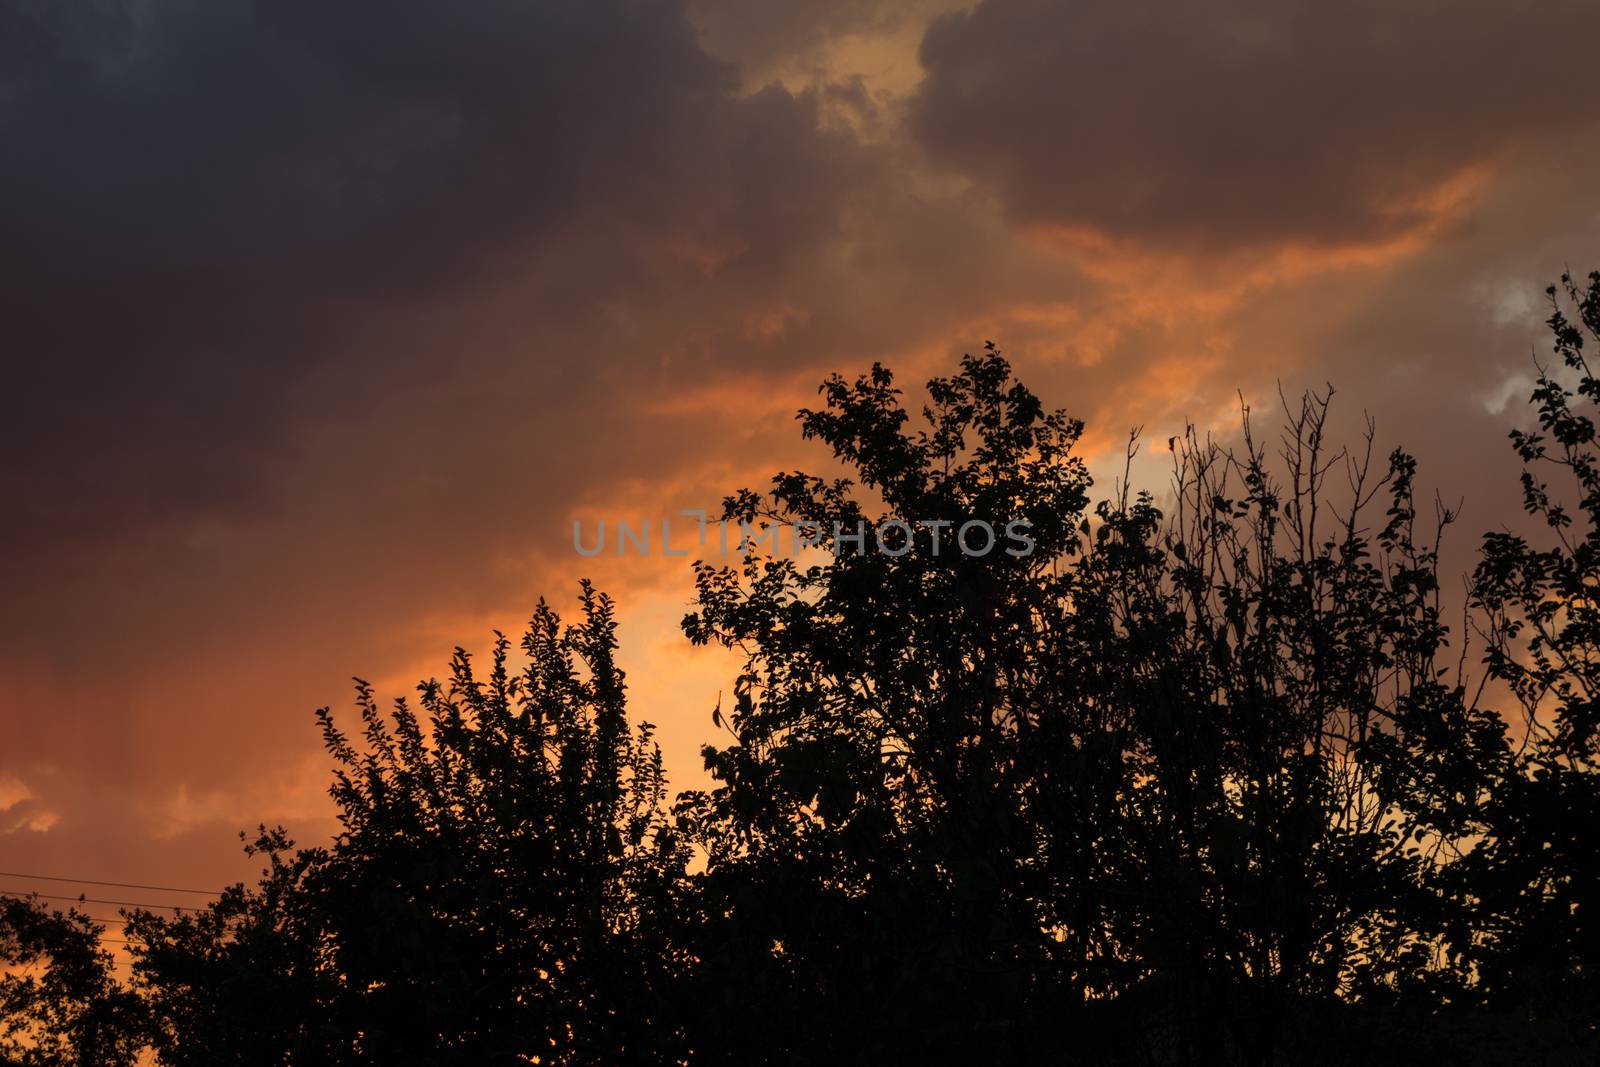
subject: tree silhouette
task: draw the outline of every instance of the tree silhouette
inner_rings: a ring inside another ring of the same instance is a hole
[[[520,646],[527,666],[513,673],[508,640],[498,637],[486,678],[458,648],[447,681],[420,684],[420,713],[401,699],[386,716],[366,683],[357,682],[360,738],[347,737],[326,708],[317,714],[336,769],[332,791],[342,830],[329,848],[294,851],[280,831],[264,832],[253,848],[268,856],[271,868],[256,892],[235,891],[198,918],[140,916],[131,924],[140,981],[163,1024],[163,1062],[516,1064],[631,1062],[665,1055],[675,1045],[674,1022],[651,1007],[667,994],[676,958],[665,929],[686,857],[664,817],[665,779],[648,724],[631,731],[624,714],[624,674],[616,667],[613,605],[585,584],[582,621],[567,628],[541,603]]]
[[[1060,1051],[1064,1026],[1102,1059],[1268,1062],[1286,1046],[1304,1061],[1323,1037],[1295,1029],[1318,1005],[1388,998],[1397,984],[1434,967],[1444,934],[1428,875],[1458,838],[1420,819],[1465,786],[1417,776],[1426,759],[1474,769],[1502,737],[1498,719],[1467,707],[1460,685],[1442,681],[1436,550],[1417,535],[1411,458],[1397,451],[1377,475],[1370,454],[1329,453],[1323,442],[1328,398],[1309,397],[1288,419],[1280,484],[1246,420],[1242,454],[1187,436],[1174,442],[1174,511],[1163,515],[1150,494],[1123,494],[1086,516],[1088,478],[1071,451],[1082,427],[1038,403],[993,349],[931,387],[926,429],[912,433],[887,370],[824,386],[828,409],[801,413],[804,433],[826,442],[885,506],[867,525],[900,521],[916,529],[914,552],[843,552],[814,565],[750,554],[740,569],[701,566],[689,637],[750,650],[729,722],[734,744],[705,753],[719,788],[683,797],[678,810],[710,858],[701,891],[720,913],[707,938],[738,947],[735,960],[700,952],[713,992],[764,991],[724,1053],[732,1060],[764,1048],[808,1062],[843,1056],[1027,1060]],[[865,508],[850,483],[786,472],[766,497],[745,491],[727,500],[726,520],[854,527]],[[1035,554],[935,552],[928,520],[1032,523]],[[1349,475],[1349,502],[1335,512],[1324,483],[1332,469]],[[1374,501],[1388,505],[1368,531]]]
[[[1543,527],[1538,541],[1504,531],[1488,533],[1472,589],[1478,628],[1487,641],[1486,667],[1510,692],[1519,738],[1510,771],[1487,798],[1480,819],[1484,840],[1465,865],[1456,888],[1470,915],[1461,944],[1476,966],[1479,993],[1490,1005],[1515,1007],[1552,1031],[1591,1043],[1600,1021],[1600,708],[1600,459],[1591,407],[1600,397],[1600,382],[1584,356],[1585,339],[1600,343],[1600,271],[1581,288],[1569,275],[1549,291],[1553,310],[1549,321],[1562,369],[1542,370],[1533,396],[1538,428],[1511,434],[1524,468],[1522,483],[1525,510]],[[1544,479],[1549,470],[1563,481],[1553,485]]]
[[[882,1060],[942,1054],[978,1057],[1027,1040],[1015,1020],[1053,1008],[1053,937],[1037,911],[1037,827],[1026,769],[1015,757],[1035,729],[1033,688],[1050,627],[1063,613],[1049,561],[1075,551],[1089,482],[1072,450],[1082,426],[1044,410],[992,354],[965,360],[962,375],[930,384],[929,428],[911,435],[888,372],[880,367],[853,385],[835,377],[824,388],[828,408],[802,413],[803,432],[829,445],[886,507],[871,519],[849,485],[799,474],[779,475],[769,500],[744,492],[727,501],[727,519],[819,524],[831,549],[834,522],[853,532],[859,521],[947,522],[949,528],[912,526],[913,550],[900,554],[846,551],[824,564],[750,556],[740,570],[697,568],[698,610],[684,621],[689,638],[750,649],[728,720],[736,743],[705,753],[719,788],[685,796],[677,809],[709,858],[701,889],[718,919],[704,933],[713,944],[696,951],[713,998],[757,989],[716,1033],[727,1057]],[[1032,519],[1036,554],[968,556],[953,542],[962,523],[981,519],[1000,529],[1014,519]]]
[[[448,677],[387,711],[357,682],[358,733],[319,711],[341,830],[329,845],[304,849],[265,827],[249,846],[266,871],[195,915],[127,917],[132,981],[113,981],[96,922],[15,899],[0,902],[0,963],[44,967],[0,984],[7,1062],[126,1064],[143,1048],[164,1064],[1078,1063],[1099,1064],[1591,1063],[1600,1058],[1595,830],[1600,802],[1600,459],[1591,407],[1600,395],[1582,348],[1600,337],[1600,273],[1550,291],[1558,367],[1539,375],[1532,428],[1513,432],[1533,534],[1488,533],[1468,588],[1466,628],[1452,632],[1441,593],[1438,546],[1455,515],[1419,506],[1412,457],[1328,442],[1331,390],[1288,403],[1275,442],[1263,442],[1248,409],[1231,449],[1190,430],[1170,440],[1172,482],[1161,496],[1123,481],[1099,502],[1077,451],[1083,428],[1019,385],[993,345],[929,387],[919,424],[886,369],[828,381],[800,430],[829,449],[849,478],[789,472],[725,500],[726,521],[805,529],[817,547],[794,557],[752,544],[734,567],[698,562],[686,638],[739,651],[743,662],[704,756],[712,785],[669,797],[649,725],[629,726],[611,601],[584,584],[581,620],[567,627],[541,602],[516,657],[498,634],[486,676],[457,648]],[[1027,538],[974,551],[964,533],[1021,522]]]
[[[101,1067],[132,1063],[144,1040],[146,1017],[140,999],[114,981],[111,954],[100,941],[104,928],[74,908],[64,912],[45,908],[34,898],[0,897],[0,1016],[0,1063],[22,1067]]]

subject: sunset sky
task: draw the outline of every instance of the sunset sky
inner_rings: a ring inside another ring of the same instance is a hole
[[[0,272],[7,415],[0,427],[0,870],[211,887],[250,875],[236,833],[266,821],[311,844],[332,832],[314,707],[347,707],[354,673],[395,697],[443,667],[453,645],[485,650],[494,627],[515,634],[540,595],[571,615],[579,577],[592,576],[619,601],[634,717],[656,721],[675,780],[693,784],[728,660],[690,648],[677,629],[693,588],[685,559],[580,559],[571,548],[571,520],[659,519],[827,459],[793,423],[826,374],[889,364],[910,391],[992,338],[1045,402],[1086,420],[1091,466],[1111,475],[1130,426],[1158,443],[1190,422],[1227,435],[1240,398],[1269,413],[1285,392],[1333,383],[1346,429],[1370,411],[1385,445],[1406,444],[1444,499],[1466,498],[1462,545],[1516,513],[1515,461],[1505,441],[1544,346],[1542,289],[1563,271],[1600,267],[1600,125],[1592,74],[1600,8],[1590,0],[1426,2],[797,0],[344,2],[301,0],[0,0]]]

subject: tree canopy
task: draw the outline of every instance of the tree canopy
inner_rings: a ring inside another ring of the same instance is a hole
[[[712,786],[671,795],[649,723],[629,723],[612,601],[585,583],[570,626],[541,602],[519,647],[497,633],[486,671],[458,647],[447,675],[386,709],[358,682],[356,731],[318,711],[341,831],[329,844],[298,849],[281,830],[262,828],[248,848],[266,864],[261,879],[188,916],[127,915],[131,979],[115,979],[95,922],[27,898],[0,899],[0,1059],[15,1064],[302,1064],[1060,1063],[1077,1064],[1590,1063],[1600,1051],[1600,460],[1594,411],[1600,388],[1584,347],[1600,341],[1600,273],[1550,289],[1556,367],[1541,368],[1528,425],[1514,431],[1527,521],[1483,536],[1459,627],[1449,624],[1438,549],[1454,513],[1419,501],[1417,462],[1403,451],[1329,441],[1331,390],[1290,403],[1269,442],[1249,411],[1231,448],[1190,430],[1170,440],[1171,486],[1098,496],[1079,451],[1083,427],[1024,388],[993,345],[931,384],[916,415],[886,368],[828,380],[799,426],[848,470],[843,480],[790,471],[725,500],[726,521],[815,530],[816,549],[796,555],[750,547],[736,563],[697,562],[685,639],[735,650],[741,665],[703,755]],[[1021,522],[1031,551],[963,552],[960,529]],[[895,533],[864,551],[858,526]]]

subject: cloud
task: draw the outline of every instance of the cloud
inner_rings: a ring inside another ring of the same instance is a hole
[[[1458,206],[1494,167],[1550,137],[1572,136],[1592,121],[1588,42],[1600,35],[1600,9],[1582,0],[1561,0],[1535,8],[1503,3],[1378,0],[1339,5],[1245,0],[1203,5],[1170,0],[1057,4],[1034,0],[984,0],[970,11],[951,14],[932,25],[920,49],[927,76],[914,103],[913,128],[932,158],[997,189],[1013,219],[1173,247],[1232,248],[1292,243],[1326,246],[1382,242],[1427,229]]]
[[[920,20],[948,0],[891,8],[842,0],[791,11],[696,0],[688,14],[669,1],[348,3],[86,2],[0,4],[0,133],[15,150],[0,174],[7,419],[0,420],[0,590],[0,770],[36,794],[8,814],[51,812],[52,830],[10,835],[36,869],[218,878],[239,827],[282,818],[321,834],[322,778],[310,708],[345,703],[351,672],[398,696],[457,642],[481,649],[492,625],[513,631],[541,593],[570,615],[576,577],[590,573],[619,598],[639,712],[659,721],[680,784],[692,780],[721,664],[687,659],[673,627],[691,587],[677,561],[577,560],[570,518],[665,516],[828,457],[799,442],[792,416],[826,374],[887,362],[909,393],[993,337],[1040,396],[1090,420],[1092,441],[1115,453],[1130,422],[1160,440],[1187,416],[1228,431],[1241,387],[1265,413],[1277,391],[1334,380],[1353,415],[1371,405],[1388,440],[1414,442],[1447,493],[1505,465],[1500,423],[1482,404],[1525,366],[1538,325],[1521,322],[1519,298],[1592,244],[1594,149],[1554,153],[1547,142],[1568,118],[1523,124],[1531,89],[1507,72],[1499,105],[1454,73],[1381,114],[1376,90],[1315,91],[1319,77],[1367,63],[1397,92],[1405,81],[1370,37],[1421,33],[1413,7],[1367,11],[1368,30],[1320,28],[1345,60],[1272,50],[1322,16],[1218,13],[1218,27],[1176,9],[1162,33],[1112,9],[1051,14],[997,1],[936,25],[923,52],[929,80],[907,99]],[[1321,165],[1301,132],[1284,133],[1281,160],[1252,142],[1253,122],[1212,105],[1230,92],[1281,126],[1293,102],[1319,113],[1333,153]],[[1472,8],[1432,27],[1441,54],[1522,17]],[[1156,209],[1093,166],[1141,170]],[[1078,72],[1059,70],[1064,26],[1077,26]],[[1462,139],[1409,144],[1401,134],[1456,126]],[[1289,65],[1309,72],[1290,100],[1272,81]],[[1095,107],[1063,106],[1065,90],[1103,93]],[[1241,34],[1231,67],[1214,54]]]
[[[900,16],[881,0],[817,0],[799,5],[783,0],[689,0],[688,12],[708,50],[761,72],[782,59],[815,52],[840,36],[882,32],[896,25]]]
[[[428,315],[515,287],[521,323],[600,316],[695,265],[759,274],[833,231],[828,198],[850,179],[850,141],[817,129],[815,100],[777,91],[738,97],[730,68],[703,52],[677,5],[630,0],[349,3],[154,0],[136,5],[9,5],[0,99],[0,134],[14,150],[0,180],[7,216],[0,260],[0,308],[7,318],[5,372],[12,405],[0,429],[0,490],[14,509],[0,537],[7,558],[117,538],[182,517],[247,518],[273,506],[308,423],[331,414],[323,387],[357,381],[338,416],[371,411],[382,396],[461,374],[462,346],[480,328],[457,317],[439,331]],[[545,371],[574,388],[570,356],[536,353],[523,375]]]
[[[579,574],[565,523],[575,501],[606,501],[624,484],[681,485],[685,504],[710,505],[794,441],[792,414],[826,373],[913,351],[947,357],[962,319],[1003,287],[1037,300],[1080,284],[1058,249],[1017,249],[994,212],[908,185],[904,142],[869,144],[825,119],[825,92],[741,91],[671,4],[630,2],[353,5],[152,2],[133,5],[9,7],[0,136],[24,149],[0,177],[9,212],[0,257],[9,411],[0,425],[0,580],[9,608],[0,622],[0,727],[10,741],[0,767],[32,782],[50,766],[84,796],[61,830],[93,820],[91,797],[185,785],[196,798],[289,772],[316,746],[308,709],[344,700],[350,673],[381,676],[435,659],[441,645],[414,625],[420,616],[472,622],[450,640],[476,641],[485,617],[511,628],[542,592],[561,604]],[[763,402],[693,402],[729,380]]]

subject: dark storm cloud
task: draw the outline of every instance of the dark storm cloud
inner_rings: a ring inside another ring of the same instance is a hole
[[[1091,228],[1117,236],[1212,246],[1245,246],[1282,240],[1330,244],[1383,240],[1432,221],[1442,187],[1476,163],[1493,162],[1546,136],[1594,121],[1591,42],[1600,38],[1600,6],[1584,0],[1533,5],[1425,0],[1369,0],[1352,4],[1233,0],[1208,5],[1179,0],[1098,0],[1068,4],[1031,0],[986,0],[933,24],[920,51],[927,74],[914,108],[915,133],[935,159],[995,184],[1018,220]]]
[[[0,543],[9,556],[181,514],[234,514],[262,506],[264,480],[290,458],[306,375],[355,362],[332,379],[362,384],[345,402],[358,405],[460,354],[401,342],[374,351],[370,324],[537,267],[546,285],[522,302],[575,317],[640,279],[642,248],[673,241],[729,249],[756,267],[799,233],[827,231],[817,191],[796,183],[823,180],[836,154],[807,155],[816,123],[810,102],[782,93],[735,98],[730,70],[701,51],[677,4],[632,0],[319,3],[306,0],[60,4],[9,2],[0,7],[0,130],[8,158],[0,173],[0,308],[7,321],[3,363],[12,402],[0,430],[0,485],[10,512]]]
[[[803,4],[787,0],[689,0],[690,17],[701,29],[703,40],[714,53],[738,59],[743,65],[760,70],[777,58],[811,50],[840,35],[886,29],[895,23],[894,9],[877,0],[809,0]]]

